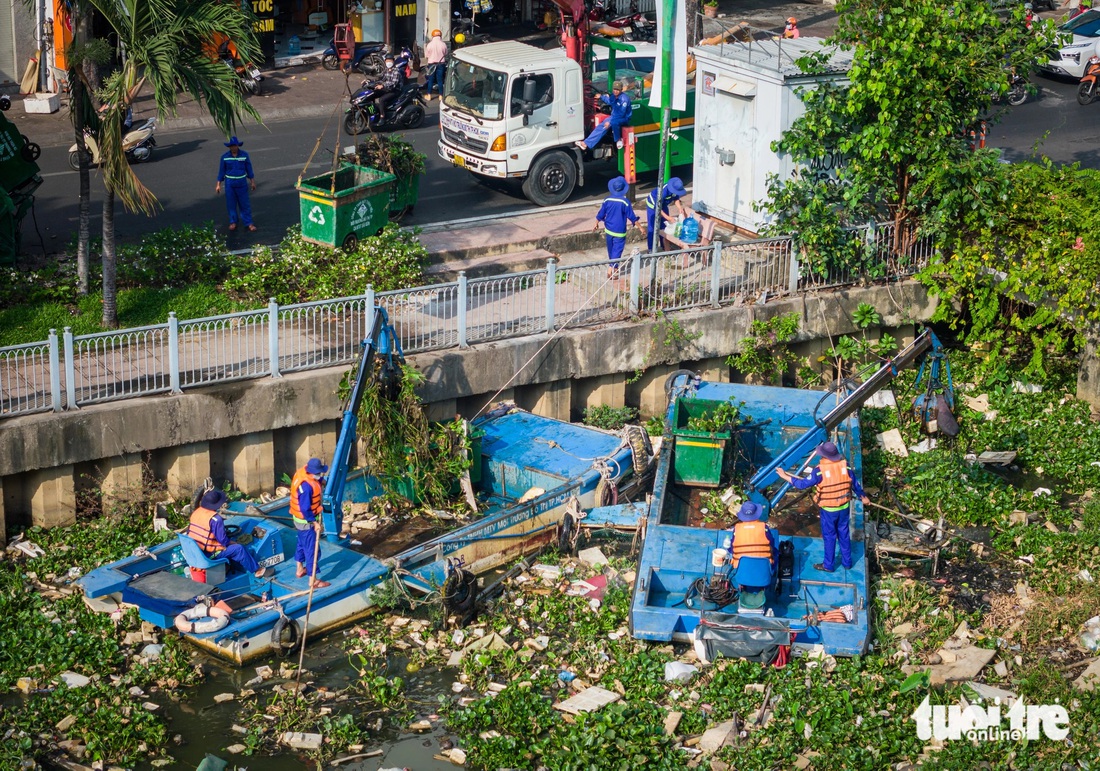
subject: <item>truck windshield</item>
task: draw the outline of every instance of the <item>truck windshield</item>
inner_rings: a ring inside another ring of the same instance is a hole
[[[492,120],[502,119],[504,115],[504,102],[507,79],[506,74],[494,71],[475,65],[453,59],[448,72],[444,101],[444,105],[470,113],[477,117]]]

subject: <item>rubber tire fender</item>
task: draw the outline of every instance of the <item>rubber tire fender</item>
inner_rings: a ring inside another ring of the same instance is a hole
[[[271,631],[271,641],[272,647],[278,657],[284,657],[294,652],[301,642],[301,626],[296,620],[281,614]],[[288,640],[284,640],[284,633],[287,633]]]
[[[445,580],[442,590],[443,603],[446,608],[455,613],[467,613],[475,603],[478,591],[476,576],[462,568],[457,568]]]
[[[664,386],[664,390],[667,401],[670,396],[676,378],[682,375],[687,375],[693,378],[697,377],[696,372],[686,369],[679,369],[667,376]]]

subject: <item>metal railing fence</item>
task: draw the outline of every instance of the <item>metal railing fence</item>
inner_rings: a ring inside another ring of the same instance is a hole
[[[0,348],[0,417],[73,409],[88,404],[163,393],[181,393],[184,389],[309,369],[345,365],[356,360],[378,304],[386,309],[405,353],[411,354],[605,323],[660,312],[734,304],[852,284],[867,279],[893,280],[912,275],[926,265],[935,251],[930,239],[896,238],[892,224],[853,229],[848,266],[812,275],[800,264],[797,243],[789,237],[713,244],[651,255],[636,250],[611,268],[606,261],[561,266],[551,257],[545,269],[471,279],[461,272],[457,281],[357,296],[282,306],[271,300],[266,308],[184,321],[171,312],[167,323],[131,329],[75,336],[68,327],[60,334],[51,329],[48,340]]]

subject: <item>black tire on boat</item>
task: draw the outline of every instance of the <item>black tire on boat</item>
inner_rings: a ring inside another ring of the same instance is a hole
[[[664,388],[667,400],[671,393],[672,388],[676,378],[682,375],[687,375],[694,378],[697,374],[693,371],[685,369],[681,369],[675,371],[669,375],[666,379]]]
[[[465,569],[457,568],[445,580],[442,591],[444,605],[451,613],[465,617],[469,615],[476,602],[477,592],[476,576]]]
[[[647,469],[652,452],[652,445],[647,432],[642,427],[635,425],[627,425],[625,428],[627,441],[632,451],[632,463],[635,474],[643,474]]]
[[[616,502],[616,497],[615,482],[605,477],[601,477],[600,481],[597,484],[594,495],[595,499],[595,506],[600,507],[614,505]]]
[[[271,637],[272,646],[277,656],[284,657],[294,652],[300,643],[301,639],[301,628],[297,621],[282,614],[276,622],[272,630]]]
[[[576,543],[574,537],[576,522],[571,512],[566,511],[559,526],[558,537],[558,549],[560,554],[574,556]]]

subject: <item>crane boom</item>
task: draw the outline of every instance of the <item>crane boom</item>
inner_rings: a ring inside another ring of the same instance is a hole
[[[822,418],[816,421],[816,425],[783,450],[773,461],[758,470],[748,482],[747,490],[749,495],[766,504],[769,508],[774,507],[790,488],[790,483],[784,482],[774,496],[769,501],[764,492],[769,486],[781,479],[776,473],[777,469],[790,467],[805,460],[818,445],[827,440],[831,432],[848,417],[862,407],[866,401],[896,378],[900,370],[913,365],[924,357],[942,359],[944,355],[942,345],[931,329],[925,329],[917,338],[894,357],[888,360],[872,375],[845,397]]]

